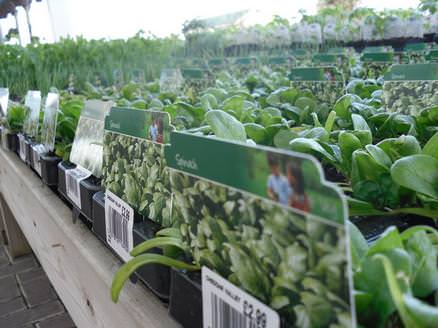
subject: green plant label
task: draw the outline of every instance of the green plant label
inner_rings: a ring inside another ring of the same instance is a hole
[[[150,219],[164,226],[171,226],[171,197],[169,176],[164,155],[164,146],[170,142],[170,131],[174,129],[170,123],[169,114],[165,112],[137,110],[126,108],[112,108],[105,120],[105,132],[103,150],[103,178],[102,182],[105,188],[116,195],[128,204],[141,215]]]
[[[308,51],[304,49],[296,49],[291,51],[291,55],[298,59],[305,59],[309,57],[310,56]]]
[[[393,52],[373,52],[375,53],[369,52],[367,52],[362,54],[361,59],[364,62],[369,63],[367,62],[382,63],[389,63],[393,64],[394,56]]]
[[[291,86],[303,91],[310,92],[320,102],[332,105],[336,102],[339,97],[343,95],[344,91],[343,75],[334,67],[313,67],[307,68],[293,68],[289,76],[291,82]]]
[[[41,91],[31,91],[31,90],[27,92],[25,99],[25,105],[27,113],[26,114],[26,118],[24,124],[24,132],[27,136],[32,137],[37,137],[38,133],[39,118],[40,114],[41,104]]]
[[[235,59],[234,63],[235,65],[244,66],[256,65],[257,61],[258,60],[254,57],[241,57],[236,59]]]
[[[313,61],[316,66],[325,65],[337,64],[338,60],[338,55],[334,54],[323,53],[320,53],[313,55]]]
[[[213,58],[208,61],[208,65],[212,67],[223,67],[227,62],[228,61],[224,58]]]
[[[404,51],[411,52],[420,52],[425,51],[428,49],[428,45],[425,43],[421,43],[421,42],[419,43],[410,43],[405,46]]]
[[[203,327],[224,327],[229,325],[244,328],[248,327],[273,328],[280,328],[280,319],[278,313],[273,310],[261,302],[257,299],[236,286],[218,274],[204,266],[203,265],[202,270],[203,323]]]
[[[85,103],[81,113],[75,135],[75,137],[70,155],[70,161],[90,171],[95,177],[101,177],[102,173],[102,163],[104,128],[104,120],[105,116],[109,111],[113,104],[111,101],[91,100],[85,101]]]
[[[365,47],[362,53],[378,53],[391,51],[393,50],[391,46],[368,46],[370,47]]]
[[[7,112],[9,99],[9,90],[6,88],[0,88],[0,119],[1,117],[5,117],[7,116]]]
[[[427,60],[431,62],[438,62],[438,49],[434,49],[430,51],[427,56]]]
[[[47,153],[48,152],[53,152],[55,144],[56,132],[57,117],[59,108],[59,94],[55,93],[48,93],[45,104],[44,111],[44,115],[42,133],[42,143]]]
[[[170,179],[173,195],[172,217],[180,228],[183,240],[191,252],[196,263],[206,266],[276,311],[286,323],[297,324],[297,317],[314,326],[344,325],[344,321],[354,326],[354,306],[347,248],[348,240],[345,224],[347,217],[346,201],[337,187],[324,181],[321,165],[306,155],[199,136],[174,131],[171,135],[171,146],[167,147],[165,153],[170,172]],[[308,307],[310,298],[322,306]]]
[[[267,60],[268,65],[286,65],[291,64],[291,58],[287,57],[269,57]]]
[[[371,78],[372,79],[376,79],[385,74],[390,68],[394,61],[394,52],[364,52],[361,57],[361,61],[363,62],[363,68],[364,74],[363,78],[367,79]]]
[[[412,115],[417,115],[424,109],[438,105],[438,63],[429,63],[427,64],[419,64],[393,65],[389,71],[384,75],[383,95],[383,99],[388,111]]]

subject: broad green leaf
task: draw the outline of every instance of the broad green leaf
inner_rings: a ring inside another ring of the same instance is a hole
[[[385,214],[385,212],[375,209],[373,205],[371,203],[356,199],[351,197],[347,197],[349,209],[349,215],[350,217],[359,216],[372,216],[381,215]]]
[[[122,266],[116,273],[113,279],[111,290],[111,296],[113,301],[116,302],[118,301],[121,290],[129,277],[133,273],[139,268],[145,265],[152,264],[160,264],[178,269],[193,271],[200,270],[200,266],[185,263],[180,261],[157,254],[144,254],[137,256],[132,259],[124,264]]]
[[[403,294],[403,300],[404,306],[412,321],[416,325],[412,328],[427,328],[436,327],[438,322],[438,306],[432,306],[419,300],[412,296],[408,294]]]
[[[380,148],[374,145],[367,145],[365,148],[375,161],[384,167],[388,168],[389,170],[390,166],[391,168],[392,162],[388,155]]]
[[[340,148],[342,156],[343,164],[349,175],[350,174],[352,159],[352,154],[358,149],[362,149],[362,144],[360,140],[355,136],[351,133],[343,131],[338,135],[338,144]]]
[[[353,131],[357,133],[356,135],[361,141],[363,146],[364,146],[371,143],[372,141],[372,136],[371,131],[369,127],[364,118],[360,115],[356,114],[352,114],[351,117],[353,122],[353,126],[355,131]]]
[[[296,138],[290,141],[289,145],[289,149],[295,151],[314,155],[317,154],[319,158],[320,157],[322,156],[330,161],[335,161],[335,158],[330,154],[316,141],[312,139],[303,138],[299,137],[301,138]]]
[[[366,241],[362,234],[356,226],[352,222],[348,221],[347,222],[350,240],[350,246],[352,259],[354,268],[357,268],[364,255],[365,255],[368,249],[368,246]]]
[[[422,154],[431,156],[437,159],[438,159],[438,132],[437,132],[430,138],[423,148],[422,153]]]
[[[267,138],[267,133],[265,128],[261,125],[254,123],[246,123],[244,125],[247,136],[254,141],[259,144],[263,144],[266,142]]]
[[[315,109],[317,104],[316,104],[315,100],[312,99],[307,97],[299,97],[296,101],[294,105],[299,108],[305,110],[303,109],[307,109],[309,112],[313,112]]]
[[[362,100],[357,95],[351,94],[345,94],[337,100],[334,106],[334,110],[339,117],[343,119],[348,120],[350,119],[351,115],[350,107],[353,102],[359,102]]]
[[[421,153],[421,147],[418,141],[415,137],[411,136],[407,136],[403,135],[398,138],[393,138],[385,139],[376,145],[381,148],[391,159],[393,162],[400,158]]]
[[[281,130],[275,135],[274,140],[274,145],[279,148],[289,149],[289,145],[290,141],[294,139],[299,137],[298,133],[295,132],[288,129],[286,130]]]
[[[425,155],[414,155],[402,158],[396,161],[391,168],[391,175],[395,182],[406,188],[429,196],[438,200],[438,160],[433,157]]]
[[[211,94],[207,93],[202,96],[200,100],[203,108],[206,112],[207,111],[218,108],[218,102],[215,96]]]
[[[336,113],[335,111],[331,111],[326,121],[325,126],[324,126],[327,131],[328,132],[330,133],[332,131],[334,123],[335,123],[336,117]]]
[[[245,142],[246,140],[246,135],[245,128],[241,122],[231,115],[221,110],[212,110],[207,112],[205,116],[205,120],[210,126],[215,135],[219,138],[229,140]]]

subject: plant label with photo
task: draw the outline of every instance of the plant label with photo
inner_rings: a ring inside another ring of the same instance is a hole
[[[173,197],[172,218],[175,226],[179,226],[183,242],[193,255],[194,261],[212,270],[277,313],[283,321],[292,326],[302,320],[315,327],[344,326],[354,327],[355,311],[350,260],[348,253],[347,208],[346,199],[336,185],[325,181],[321,166],[313,157],[287,151],[178,132],[172,132],[170,146],[165,149]],[[224,311],[233,310],[225,306]],[[212,304],[203,304],[206,308]],[[220,314],[228,317],[232,314]],[[212,318],[204,318],[207,322]]]
[[[80,209],[81,205],[80,182],[86,179],[91,176],[91,172],[86,169],[81,167],[78,165],[76,168],[67,170],[65,171],[66,187],[67,195],[70,200]]]
[[[76,131],[75,136],[70,155],[70,162],[80,165],[90,171],[97,178],[101,177],[102,173],[103,144],[104,130],[104,123],[105,117],[114,103],[110,101],[92,100],[87,100],[81,113]]]
[[[5,88],[0,88],[0,118],[5,117],[7,116],[7,112],[9,99],[9,89]]]
[[[363,66],[364,74],[363,78],[367,79],[370,78],[376,79],[386,73],[394,62],[394,53],[391,51],[387,51],[385,52],[364,52],[361,56],[361,61],[363,62]]]
[[[291,87],[297,88],[299,90],[312,92],[310,96],[315,98],[319,101],[331,105],[335,104],[338,98],[344,94],[344,78],[340,72],[333,66],[328,66],[326,67],[313,67],[309,68],[301,67],[292,69],[289,75],[289,79],[291,80]],[[309,97],[301,97],[304,99],[309,99]]]
[[[59,107],[59,94],[55,93],[48,93],[46,100],[44,111],[44,115],[42,133],[42,143],[44,146],[46,152],[53,152],[54,150],[56,134],[56,126],[57,118]]]
[[[26,95],[25,100],[25,106],[27,111],[25,120],[24,125],[24,131],[25,135],[33,138],[38,135],[38,129],[40,113],[41,105],[41,91],[35,91],[29,90]]]
[[[216,273],[204,266],[202,270],[203,321],[203,328],[224,328],[228,327],[243,328],[280,328],[280,319],[278,313],[273,310],[246,292],[236,286]]]
[[[126,202],[141,215],[163,226],[172,227],[171,216],[171,207],[172,201],[171,196],[169,176],[164,155],[164,149],[169,143],[170,133],[173,129],[170,123],[170,117],[168,113],[150,110],[146,111],[126,108],[112,108],[105,120],[105,132],[103,150],[103,178],[102,183],[106,190],[110,191]]]
[[[106,237],[106,241],[115,252],[125,261],[129,261],[132,257],[130,253],[133,248],[133,235],[134,211],[132,207],[108,189],[105,194],[105,215]]]
[[[389,112],[418,116],[425,109],[433,107],[438,105],[438,63],[430,63],[426,64],[417,64],[393,65],[389,71],[384,75],[383,96],[383,100],[386,107]]]

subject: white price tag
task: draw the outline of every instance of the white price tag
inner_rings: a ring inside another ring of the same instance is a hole
[[[1,141],[3,149],[6,150],[8,149],[7,138],[7,132],[6,128],[2,127],[1,128]]]
[[[45,151],[45,149],[43,145],[42,144],[32,145],[32,158],[33,166],[34,170],[38,173],[39,176],[41,176],[41,162],[40,155],[44,153]]]
[[[105,200],[105,214],[106,236],[107,242],[114,251],[125,261],[129,261],[132,257],[130,253],[133,248],[133,235],[134,211],[132,207],[113,193],[107,190]]]
[[[66,170],[65,174],[66,184],[66,190],[68,198],[70,198],[79,209],[81,208],[80,182],[86,179],[91,176],[91,172],[79,166],[75,167],[77,168]]]
[[[258,300],[219,275],[206,267],[202,267],[202,286],[203,308],[203,328],[227,328],[231,327],[238,328],[280,328],[280,319],[278,313],[273,310]]]
[[[26,149],[25,136],[22,134],[18,134],[19,144],[19,155],[20,157],[23,162],[26,162]]]

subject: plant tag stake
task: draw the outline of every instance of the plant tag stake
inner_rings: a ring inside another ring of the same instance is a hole
[[[22,161],[25,162],[26,162],[26,148],[25,137],[22,133],[18,134],[19,144],[19,155]]]
[[[243,328],[275,328],[280,327],[280,319],[278,313],[274,311],[258,300],[208,268],[204,266],[202,269],[202,287],[204,328],[224,328],[228,327]]]
[[[125,261],[129,261],[132,257],[129,252],[133,249],[133,235],[134,213],[133,208],[120,198],[113,193],[107,190],[105,196],[105,215],[106,237],[107,242],[114,251]]]
[[[34,169],[38,174],[40,176],[42,175],[41,170],[41,160],[40,156],[45,152],[45,149],[43,145],[42,144],[32,145],[32,153],[33,167]]]
[[[86,179],[91,176],[91,172],[83,168],[78,165],[75,169],[66,170],[65,175],[66,183],[67,195],[72,202],[79,208],[81,208],[80,182]]]

